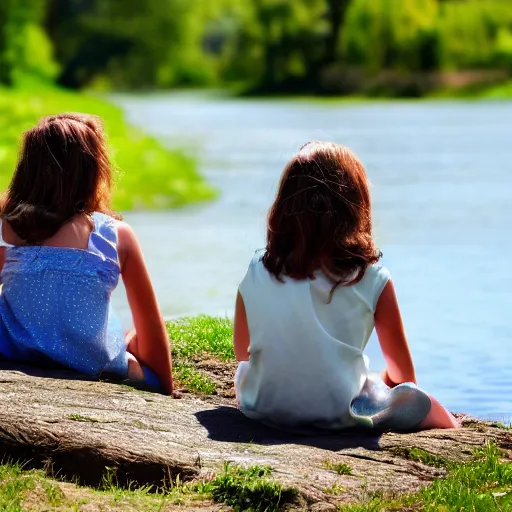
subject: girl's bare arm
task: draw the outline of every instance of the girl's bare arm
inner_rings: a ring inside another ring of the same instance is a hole
[[[249,361],[249,352],[250,338],[244,302],[240,292],[237,293],[235,312],[234,327],[234,336],[233,340],[235,356],[238,361]]]
[[[377,303],[375,314],[375,326],[379,341],[387,366],[384,379],[388,385],[394,385],[405,382],[411,382],[416,383],[416,377],[411,355],[405,333],[393,283],[389,281],[384,288]]]
[[[137,337],[137,352],[136,356],[140,363],[147,366],[157,374],[165,392],[171,395],[173,390],[172,367],[169,340],[165,325],[159,309],[156,297],[144,260],[141,248],[131,227],[123,222],[118,222],[118,251],[121,269],[121,273],[125,287],[133,319]]]

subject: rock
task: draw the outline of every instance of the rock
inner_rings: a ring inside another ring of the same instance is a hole
[[[77,478],[83,484],[97,486],[106,474],[113,473],[121,486],[129,483],[162,485],[179,480],[183,482],[209,477],[227,461],[242,465],[267,465],[272,467],[274,477],[284,485],[297,487],[303,502],[312,510],[331,510],[336,503],[353,500],[378,490],[392,490],[399,493],[413,491],[445,473],[443,468],[410,459],[409,448],[420,448],[442,459],[460,461],[470,458],[474,449],[491,439],[504,449],[512,449],[512,432],[479,422],[468,423],[467,427],[455,430],[440,430],[406,434],[367,435],[351,432],[309,437],[300,437],[277,431],[246,419],[236,408],[232,400],[220,398],[203,398],[188,394],[179,400],[110,383],[80,380],[70,372],[46,372],[26,368],[11,370],[4,365],[0,370],[0,450],[6,457],[29,461],[30,466],[42,468],[67,479]]]

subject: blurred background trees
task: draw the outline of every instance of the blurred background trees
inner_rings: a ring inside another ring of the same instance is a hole
[[[157,89],[188,86],[236,86],[239,90],[263,93],[369,93],[420,95],[432,88],[453,85],[462,86],[507,79],[512,70],[512,7],[509,0],[207,0],[35,0],[1,0],[0,5],[0,84],[14,85],[33,80],[55,82],[68,87],[107,90]]]

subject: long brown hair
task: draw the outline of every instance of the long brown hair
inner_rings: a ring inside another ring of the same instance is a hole
[[[267,241],[263,262],[267,270],[279,280],[286,276],[296,279],[315,278],[315,271],[322,271],[333,283],[331,295],[339,284],[351,285],[360,281],[369,265],[378,261],[381,256],[372,239],[371,206],[368,181],[363,165],[351,151],[339,144],[313,141],[306,144],[287,164],[282,176],[276,198],[270,210],[268,218]]]
[[[112,178],[112,171],[100,118],[91,115],[79,114],[60,114],[42,118],[36,126],[25,133],[20,157],[9,187],[3,199],[0,214],[1,218],[7,220],[14,231],[22,240],[29,244],[37,244],[53,236],[63,225],[79,212],[89,214],[95,211],[106,213],[121,218],[118,214],[110,210]]]

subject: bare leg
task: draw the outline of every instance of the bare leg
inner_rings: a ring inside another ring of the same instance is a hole
[[[419,430],[423,430],[439,428],[456,428],[461,426],[457,419],[434,398],[429,396],[432,406],[430,411],[426,418],[422,421],[418,427]]]
[[[137,335],[134,329],[127,334],[125,338],[126,348],[128,355],[128,376],[131,380],[138,381],[144,381],[144,373],[142,367],[137,359],[137,352],[138,346]]]
[[[127,333],[125,337],[126,350],[130,353],[137,357],[138,349],[138,340],[136,332],[133,328],[132,330]]]
[[[144,373],[142,367],[135,357],[132,354],[128,353],[128,379],[135,381],[144,381]]]

